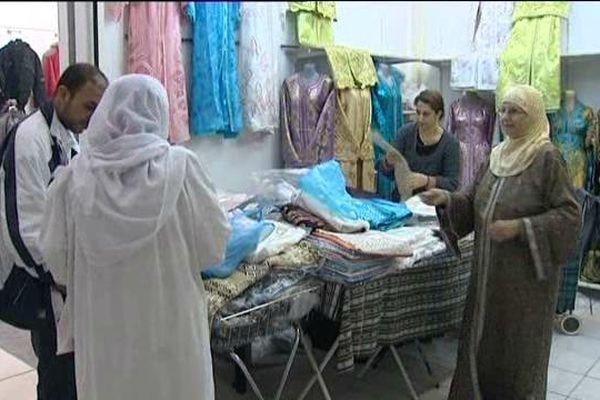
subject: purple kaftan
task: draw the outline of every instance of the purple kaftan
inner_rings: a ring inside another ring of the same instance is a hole
[[[485,100],[477,95],[467,94],[452,103],[451,106],[447,130],[456,136],[460,142],[461,154],[461,171],[460,188],[466,188],[474,181],[481,167],[487,163],[491,149],[496,115],[493,106]]]
[[[302,168],[312,166],[333,159],[335,154],[334,148],[336,97],[333,80],[325,75],[321,75],[312,82],[307,81],[301,74],[294,74],[284,81],[281,91],[281,119],[282,151],[284,162],[286,168]]]

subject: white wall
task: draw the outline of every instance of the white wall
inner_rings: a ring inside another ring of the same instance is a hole
[[[411,33],[413,28],[411,15],[413,6],[412,2],[355,1],[357,2],[337,2],[337,21],[334,26],[335,40],[336,44],[367,49],[373,53],[380,55],[409,55],[412,50]]]
[[[566,31],[567,38],[567,47],[563,53],[572,55],[579,54],[591,54],[600,53],[600,2],[596,1],[571,1],[571,9]]]
[[[420,58],[437,59],[449,59],[465,53],[471,50],[470,46],[473,34],[475,17],[478,1],[457,1],[453,2],[435,1],[425,1],[414,3],[416,20],[412,38],[414,46],[413,56]]]
[[[52,44],[58,42],[58,13],[57,2],[0,2],[0,47],[4,46],[8,42],[13,39],[19,38],[27,42],[40,57],[49,49]]]
[[[591,107],[597,112],[600,108],[600,57],[588,58],[563,62],[562,69],[562,87],[563,91],[567,89],[575,90],[578,98],[581,102]]]
[[[567,46],[563,48],[564,53],[570,57],[563,57],[562,64],[562,88],[575,90],[580,101],[589,106],[593,107],[596,112],[600,107],[600,2],[595,1],[587,2],[574,0],[571,4],[571,11],[565,33]]]

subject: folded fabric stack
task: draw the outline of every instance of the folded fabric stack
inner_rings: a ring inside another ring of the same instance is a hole
[[[291,247],[297,244],[306,237],[308,236],[309,232],[307,229],[296,227],[287,223],[275,221],[265,221],[264,223],[272,227],[272,231],[262,240],[258,244],[254,252],[245,257],[245,261],[253,263],[261,262],[268,258],[279,254]]]
[[[204,287],[207,293],[209,314],[211,321],[220,310],[231,301],[257,285],[273,272],[290,273],[298,273],[304,275],[318,267],[322,259],[319,253],[305,239],[287,248],[279,254],[270,256],[260,263],[255,264],[243,262],[226,278],[214,278],[204,280]]]
[[[415,225],[433,227],[438,227],[439,225],[436,212],[436,208],[432,206],[429,206],[422,202],[419,196],[413,196],[407,200],[405,204],[412,213],[412,217],[408,224]]]
[[[214,318],[218,311],[230,301],[235,298],[262,279],[269,273],[270,269],[267,263],[265,262],[259,264],[250,264],[242,263],[231,275],[224,279],[215,278],[204,280],[204,286],[207,296],[207,302],[209,317],[212,325]]]
[[[397,263],[397,258],[408,258],[414,254],[410,243],[413,239],[409,237],[396,236],[380,231],[368,231],[363,233],[347,234],[329,232],[317,229],[307,240],[317,248],[325,260],[323,267],[319,270],[319,274],[324,278],[335,282],[352,283],[368,281],[385,275],[393,271]]]
[[[297,244],[285,250],[283,253],[269,257],[266,261],[271,268],[276,271],[294,271],[298,270],[307,271],[315,269],[321,266],[322,262],[322,257],[317,248],[316,248],[306,240],[302,240]]]
[[[410,268],[419,262],[427,258],[444,253],[446,250],[446,245],[439,233],[439,229],[432,229],[428,227],[420,227],[405,227],[387,231],[386,234],[399,238],[403,238],[413,250],[412,256],[409,257],[397,258],[395,268],[398,269]]]
[[[254,177],[254,198],[261,202],[280,207],[283,219],[298,226],[327,229],[331,231],[349,233],[366,231],[370,229],[383,231],[403,226],[410,220],[412,213],[404,203],[396,203],[377,198],[353,197],[348,191],[345,178],[339,163],[335,159],[310,168],[264,171]]]
[[[336,231],[329,223],[317,216],[297,206],[289,204],[283,207],[281,212],[284,220],[294,225],[311,229],[322,229],[330,231]]]

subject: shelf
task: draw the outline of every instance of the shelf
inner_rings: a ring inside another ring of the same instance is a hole
[[[396,56],[376,54],[371,53],[371,56],[375,62],[390,64],[399,64],[409,62],[423,62],[438,67],[440,67],[445,64],[449,64],[451,60],[445,59],[419,59],[411,57]],[[280,47],[285,51],[294,54],[298,59],[326,57],[326,52],[324,48],[320,47],[306,47],[298,45],[289,45],[285,44]]]
[[[581,62],[600,61],[600,53],[590,53],[588,54],[577,54],[561,55],[561,61],[570,63],[575,62]]]
[[[294,54],[298,59],[311,58],[315,58],[326,57],[326,53],[324,48],[312,47],[303,47],[296,45],[285,45],[285,44],[280,47],[285,51]]]

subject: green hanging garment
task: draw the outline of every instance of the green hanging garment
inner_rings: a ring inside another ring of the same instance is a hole
[[[289,10],[296,15],[298,41],[302,46],[313,47],[320,47],[333,44],[334,42],[333,22],[336,16],[336,4],[332,1],[304,1],[300,2],[289,2]]]
[[[561,1],[524,1],[517,3],[513,16],[513,25],[509,41],[500,61],[500,76],[497,91],[497,104],[500,104],[508,88],[516,84],[529,84],[542,92],[547,111],[553,111],[560,108],[560,65],[561,43],[561,19],[569,16],[569,2]]]

